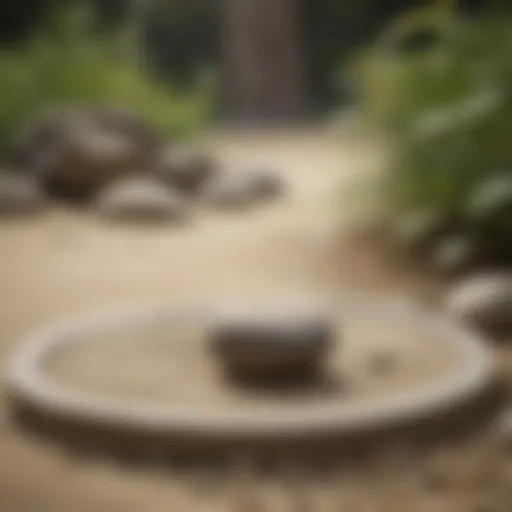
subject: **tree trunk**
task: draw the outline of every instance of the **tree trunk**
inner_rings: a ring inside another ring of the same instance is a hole
[[[303,85],[303,74],[299,42],[296,0],[225,0],[224,55],[224,105],[229,117],[242,121],[276,120],[295,118],[302,113],[304,96]]]

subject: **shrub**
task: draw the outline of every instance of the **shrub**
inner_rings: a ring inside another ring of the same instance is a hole
[[[75,104],[86,105],[97,105],[106,104],[128,108],[155,125],[170,136],[185,136],[194,132],[206,121],[212,101],[213,85],[206,81],[188,91],[178,91],[170,85],[157,82],[148,74],[143,74],[136,61],[135,45],[129,31],[112,35],[93,33],[89,28],[87,13],[74,10],[66,13],[66,17],[19,48],[0,51],[0,156],[5,153],[20,125],[43,109],[57,105],[62,106]]]
[[[461,19],[452,9],[438,6],[403,16],[363,57],[358,70],[362,95],[362,114],[371,127],[384,135],[389,152],[383,171],[371,183],[373,195],[380,199],[392,234],[406,246],[420,248],[422,254],[441,263],[487,260],[512,261],[512,92],[512,22],[508,17],[489,14],[473,19]],[[420,34],[429,34],[427,46],[407,52],[407,42]]]

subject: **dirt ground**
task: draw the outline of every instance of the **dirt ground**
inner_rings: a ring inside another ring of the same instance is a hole
[[[26,335],[68,315],[139,302],[173,302],[188,299],[209,299],[313,295],[328,296],[347,284],[394,291],[418,287],[418,281],[405,273],[384,272],[377,266],[372,252],[354,253],[350,247],[339,247],[337,240],[336,187],[339,181],[356,173],[361,162],[352,141],[340,133],[303,131],[253,134],[215,134],[207,139],[225,165],[267,167],[278,169],[290,186],[285,200],[249,211],[236,213],[219,213],[199,206],[189,226],[144,227],[108,225],[88,213],[55,207],[33,218],[3,219],[0,224],[0,280],[3,294],[0,300],[0,360],[4,369],[9,357]],[[282,503],[283,495],[268,478],[260,489],[268,503],[267,508],[252,502],[249,494],[241,496],[239,483],[230,480],[217,487],[205,484],[207,478],[191,478],[186,471],[169,473],[150,467],[126,468],[112,460],[84,458],[28,437],[9,423],[6,411],[2,408],[0,428],[0,512],[82,512],[222,510],[292,510]],[[347,506],[354,491],[341,492],[349,487],[364,496],[364,479],[350,485],[346,478],[342,483],[330,481],[336,494]],[[425,510],[451,510],[441,500],[425,500]],[[310,506],[307,510],[340,510],[327,504]],[[352,510],[372,510],[361,501]],[[312,483],[310,488],[318,494],[324,484]]]

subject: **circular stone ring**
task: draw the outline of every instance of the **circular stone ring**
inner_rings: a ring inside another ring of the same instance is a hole
[[[332,309],[346,315],[364,312],[364,319],[371,319],[373,315],[383,315],[399,322],[412,322],[418,329],[427,329],[457,352],[457,363],[453,371],[433,380],[431,384],[417,389],[406,389],[362,402],[341,400],[315,407],[314,412],[307,407],[286,408],[266,414],[261,408],[253,412],[249,409],[224,409],[209,405],[193,405],[186,403],[148,403],[143,400],[120,400],[69,388],[51,379],[42,369],[48,357],[74,343],[79,343],[83,333],[93,334],[99,330],[107,328],[127,330],[144,322],[153,321],[189,318],[193,321],[216,318],[215,308],[195,305],[189,308],[154,307],[99,314],[70,322],[37,335],[25,343],[11,364],[8,379],[8,394],[16,409],[25,411],[40,419],[63,425],[81,426],[84,430],[105,429],[123,436],[147,436],[179,445],[184,439],[218,443],[251,441],[262,442],[270,441],[309,440],[318,437],[352,435],[378,429],[400,426],[409,421],[421,420],[466,404],[487,389],[494,379],[495,369],[493,354],[482,339],[448,319],[400,300],[368,296],[356,293],[340,298]]]

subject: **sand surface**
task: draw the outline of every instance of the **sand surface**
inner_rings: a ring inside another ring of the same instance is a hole
[[[356,312],[339,307],[335,341],[325,363],[324,374],[312,383],[296,388],[292,387],[276,393],[246,389],[233,385],[224,377],[217,359],[212,356],[207,326],[200,316],[193,321],[180,319],[141,323],[128,329],[102,330],[77,336],[76,342],[60,348],[46,357],[42,369],[46,379],[66,389],[86,394],[96,400],[109,399],[123,402],[160,405],[165,404],[185,411],[189,408],[214,411],[220,414],[240,413],[271,416],[291,414],[306,409],[312,414],[327,407],[342,412],[345,407],[393,397],[405,391],[423,391],[440,379],[449,379],[460,363],[460,355],[451,344],[429,332],[428,325],[415,325],[404,316],[401,323],[373,310]]]

